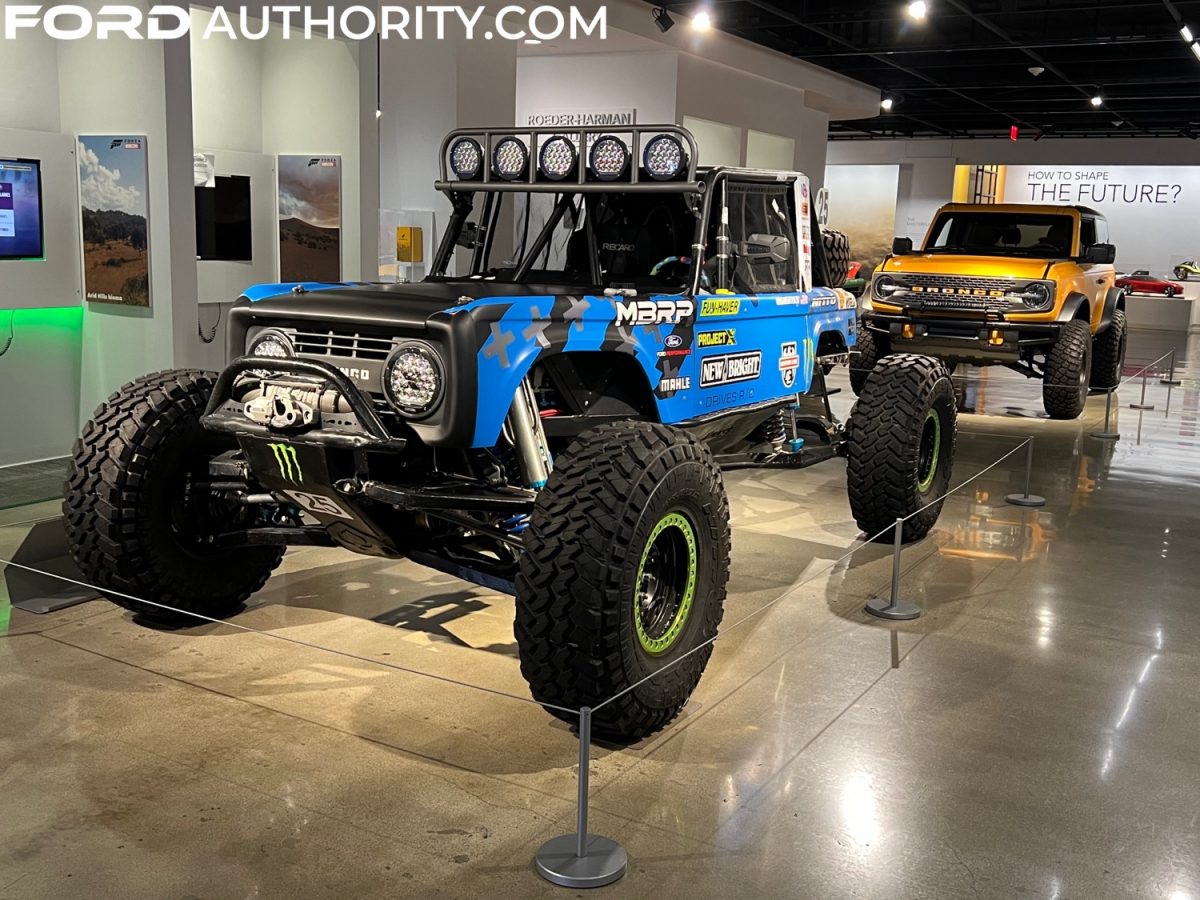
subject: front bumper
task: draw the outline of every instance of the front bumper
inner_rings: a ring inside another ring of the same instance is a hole
[[[983,318],[913,315],[906,310],[898,314],[875,312],[863,317],[860,325],[873,333],[887,336],[892,350],[899,352],[909,350],[937,357],[978,364],[1009,363],[1021,360],[1025,351],[1054,344],[1059,338],[1063,326],[1062,322],[1014,322],[1001,316]]]

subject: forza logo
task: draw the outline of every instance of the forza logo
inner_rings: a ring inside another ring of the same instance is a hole
[[[695,313],[695,304],[690,300],[637,300],[635,301],[618,301],[616,305],[616,325],[644,325],[677,324]]]
[[[282,479],[294,484],[300,484],[303,480],[303,476],[296,451],[293,446],[281,443],[273,443],[268,445],[272,451],[279,470],[279,474]]]
[[[708,357],[701,362],[701,388],[754,380],[760,376],[762,355],[760,351],[753,351]]]

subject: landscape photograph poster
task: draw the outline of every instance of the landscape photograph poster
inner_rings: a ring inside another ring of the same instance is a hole
[[[77,151],[82,211],[84,294],[89,301],[148,308],[151,303],[148,238],[147,153],[145,136],[79,136]]]
[[[825,181],[829,228],[845,233],[849,241],[851,260],[863,263],[863,272],[870,273],[890,253],[895,235],[899,173],[899,165],[829,165],[826,170]]]
[[[337,281],[341,280],[341,159],[335,156],[279,155],[278,161],[279,234],[280,248],[280,278],[282,282]]]

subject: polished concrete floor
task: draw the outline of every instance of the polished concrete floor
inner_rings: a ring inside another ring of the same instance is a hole
[[[596,895],[675,898],[1200,898],[1200,547],[1200,367],[1172,392],[1151,382],[1152,412],[1130,412],[1137,385],[1122,390],[1117,407],[1120,442],[1094,440],[1105,402],[1095,397],[1079,423],[1046,422],[1036,386],[1004,371],[966,372],[960,438],[956,482],[974,476],[1029,435],[1037,437],[1033,490],[1049,499],[1042,511],[1004,505],[1024,475],[1019,453],[984,474],[949,501],[934,536],[904,551],[903,593],[928,611],[920,621],[891,626],[862,614],[863,602],[889,585],[888,548],[857,546],[839,461],[798,473],[746,471],[727,476],[736,532],[726,627],[692,705],[670,729],[634,747],[594,749],[591,827],[629,849],[629,876]],[[539,844],[573,828],[576,742],[569,730],[526,701],[515,655],[511,600],[416,567],[308,548],[289,553],[283,571],[232,623],[169,632],[149,630],[102,601],[39,617],[0,605],[0,610],[0,898],[438,898],[570,896],[538,879],[530,862]],[[52,505],[0,512],[0,540],[4,556]],[[1147,361],[1181,338],[1138,335],[1130,355]]]

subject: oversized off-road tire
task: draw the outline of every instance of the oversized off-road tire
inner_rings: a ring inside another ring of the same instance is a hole
[[[1094,388],[1103,389],[1113,389],[1119,384],[1126,354],[1127,342],[1127,319],[1124,310],[1115,310],[1108,328],[1093,339],[1090,385]]]
[[[878,362],[889,354],[888,337],[873,333],[860,323],[857,332],[857,343],[851,350],[849,356],[849,378],[852,390],[857,396],[861,396],[868,377]]]
[[[894,520],[907,517],[902,529],[902,541],[909,542],[925,537],[937,521],[950,484],[956,439],[956,406],[953,385],[943,364],[935,358],[911,354],[894,354],[878,362],[868,377],[847,425],[848,455],[848,494],[854,519],[865,535],[880,540],[894,540]]]
[[[824,253],[824,285],[830,287],[843,287],[847,280],[851,259],[851,251],[848,237],[844,233],[829,229],[821,229],[821,236]]]
[[[215,549],[205,542],[215,530],[234,530],[246,513],[233,504],[220,504],[190,489],[195,480],[206,480],[208,459],[231,447],[226,440],[204,431],[199,421],[212,390],[215,374],[192,369],[153,373],[124,386],[99,407],[74,445],[63,495],[64,522],[72,556],[87,581],[107,592],[112,602],[156,621],[199,625],[187,612],[218,619],[234,612],[264,583],[283,557],[282,547]]]
[[[595,731],[626,740],[653,733],[674,718],[687,702],[706,666],[723,612],[730,551],[729,509],[720,471],[707,447],[679,429],[633,421],[603,425],[581,434],[556,461],[556,467],[539,496],[524,539],[525,549],[518,574],[515,630],[522,671],[535,698],[553,714],[573,723],[577,717],[558,708],[594,707],[622,691],[632,689],[594,712]]]
[[[1092,367],[1092,351],[1093,341],[1089,323],[1083,320],[1075,320],[1065,324],[1058,339],[1047,353],[1044,369],[1043,400],[1046,412],[1054,419],[1069,420],[1077,418],[1083,411],[1088,394]]]

